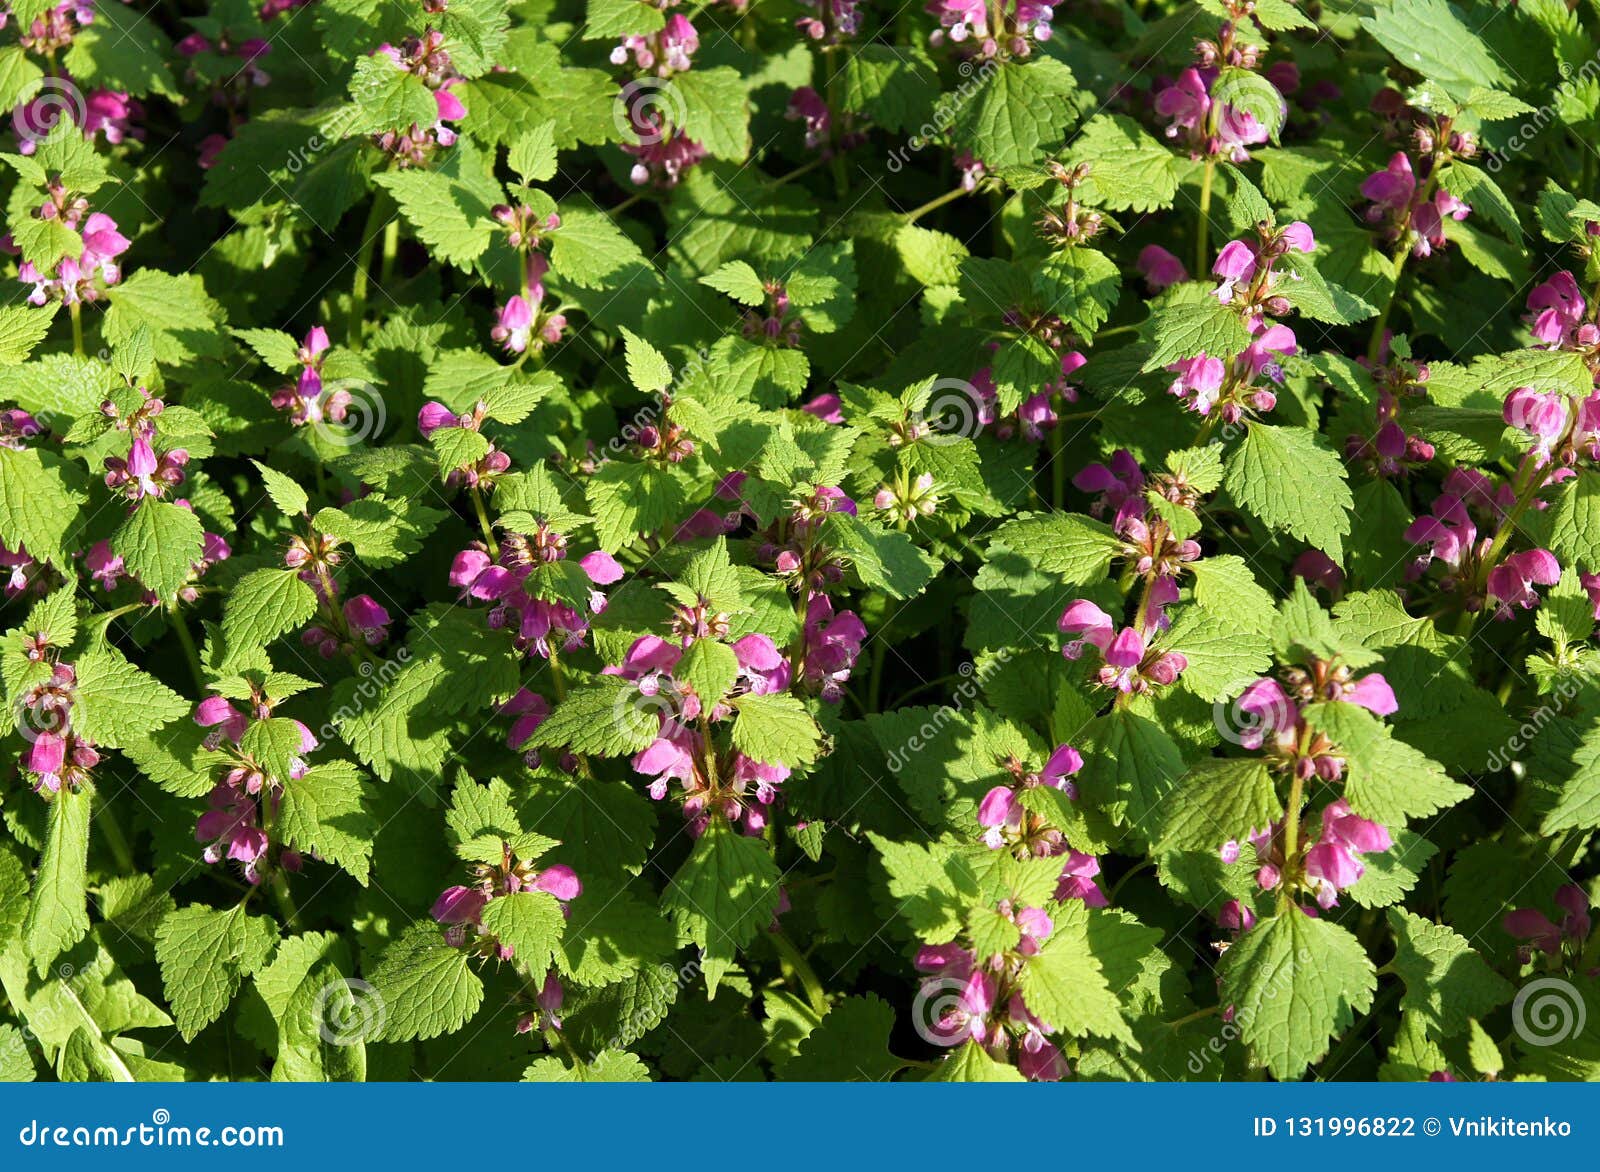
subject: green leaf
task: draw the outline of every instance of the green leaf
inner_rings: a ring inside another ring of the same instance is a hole
[[[560,903],[549,893],[537,891],[520,891],[497,896],[483,908],[482,925],[484,932],[497,938],[502,945],[513,950],[515,960],[536,976],[547,971],[559,947],[565,920]]]
[[[1509,79],[1483,41],[1469,29],[1455,8],[1444,0],[1393,0],[1359,22],[1407,69],[1423,75],[1460,100],[1488,85],[1507,86]]]
[[[638,752],[650,744],[658,734],[660,709],[653,697],[643,697],[635,684],[612,676],[598,676],[589,684],[571,689],[533,734],[529,746],[568,748],[578,753],[616,756]]]
[[[795,1054],[778,1069],[779,1077],[786,1081],[852,1081],[885,1082],[906,1064],[894,1056],[890,1048],[890,1038],[895,1022],[894,1010],[876,994],[846,997],[835,1005],[799,1044]]]
[[[0,366],[16,366],[25,361],[34,348],[48,334],[57,307],[52,303],[44,307],[10,306],[0,309]]]
[[[1053,914],[1054,928],[1037,954],[1026,960],[1021,977],[1022,992],[1030,1011],[1053,1027],[1072,1035],[1090,1034],[1117,1039],[1134,1050],[1140,1047],[1123,1016],[1117,997],[1109,987],[1101,965],[1089,948],[1089,909],[1080,901],[1067,901]]]
[[[286,517],[307,516],[309,503],[308,495],[295,481],[285,474],[258,461],[251,460],[261,474],[268,496]]]
[[[916,545],[907,534],[841,513],[830,513],[824,522],[823,542],[846,560],[866,587],[880,589],[897,599],[909,599],[920,593],[932,579],[940,563]]]
[[[404,130],[412,125],[430,126],[438,121],[438,108],[433,94],[421,80],[381,52],[357,59],[349,88],[350,95],[359,111],[355,124],[345,129],[347,133],[377,133],[389,130]]]
[[[1523,233],[1515,208],[1496,182],[1483,170],[1468,163],[1456,160],[1443,170],[1440,181],[1443,188],[1471,206],[1473,212],[1482,214],[1503,230],[1511,240],[1521,244]]]
[[[468,268],[488,247],[495,234],[495,223],[490,213],[500,195],[495,184],[473,170],[480,164],[475,156],[453,155],[450,168],[437,170],[410,169],[385,171],[374,180],[391,192],[407,222],[435,256],[459,268]]]
[[[726,644],[710,639],[698,639],[688,648],[674,671],[675,677],[689,687],[701,701],[703,708],[708,709],[716,705],[734,683],[739,669],[737,657],[732,648]]]
[[[1552,836],[1563,831],[1600,827],[1600,724],[1595,724],[1584,733],[1580,742],[1572,751],[1572,771],[1561,783],[1554,803],[1545,815],[1540,827],[1541,835]]]
[[[69,550],[76,549],[80,510],[87,504],[88,496],[82,488],[82,477],[53,454],[46,455],[33,448],[18,450],[0,446],[0,538],[12,551],[24,546],[33,555],[61,568],[69,565]]]
[[[682,482],[669,471],[650,464],[614,461],[607,464],[588,480],[588,508],[595,519],[596,537],[602,549],[612,553],[630,543],[641,533],[652,533],[667,525],[681,522],[689,513],[687,493]]]
[[[1396,953],[1391,965],[1405,983],[1406,991],[1401,1003],[1402,1010],[1420,1015],[1443,1038],[1465,1031],[1471,1019],[1483,1016],[1511,998],[1513,990],[1509,983],[1492,970],[1466,939],[1447,926],[1433,923],[1400,908],[1389,908],[1388,921],[1396,936]]]
[[[554,137],[554,122],[543,122],[525,131],[511,145],[508,157],[509,166],[527,183],[546,182],[555,175],[557,167],[557,152]],[[637,0],[626,0],[635,4]]]
[[[778,903],[782,876],[767,846],[761,839],[742,835],[721,818],[713,818],[705,833],[697,840],[691,853],[662,893],[662,906],[678,926],[680,936],[702,949],[709,991],[713,992],[737,952],[768,926]]]
[[[204,527],[195,512],[168,501],[146,499],[140,503],[112,536],[112,549],[122,557],[127,568],[144,586],[163,600],[170,601],[193,574],[193,564],[200,561]]]
[[[1333,1037],[1351,1026],[1355,1015],[1369,1010],[1377,983],[1375,969],[1357,939],[1341,926],[1291,908],[1248,929],[1223,955],[1221,1000],[1234,1006],[1240,1033],[1254,1059],[1280,1080],[1299,1079],[1307,1067],[1325,1057]]]
[[[87,857],[92,800],[90,794],[65,788],[50,801],[48,837],[33,884],[32,896],[22,930],[38,973],[45,973],[55,958],[82,938],[89,930],[87,903]]]
[[[675,101],[666,107],[678,115],[677,124],[688,137],[697,141],[715,158],[743,161],[750,150],[749,113],[745,83],[736,70],[724,67],[700,68],[676,74],[662,85],[670,92],[675,91]]]
[[[734,700],[738,711],[732,732],[734,746],[753,760],[770,764],[781,764],[793,767],[808,765],[816,759],[820,746],[821,732],[816,722],[797,698],[787,693],[758,694],[748,693]]]
[[[1471,787],[1452,781],[1438,764],[1407,743],[1394,739],[1377,717],[1358,705],[1342,702],[1325,702],[1309,706],[1303,711],[1307,724],[1332,740],[1346,761],[1345,792],[1355,813],[1392,828],[1403,826],[1409,818],[1429,815],[1462,801],[1471,793]]]
[[[1251,339],[1234,310],[1208,297],[1202,301],[1170,304],[1153,313],[1148,326],[1155,347],[1141,368],[1145,372],[1161,369],[1175,362],[1203,354],[1226,361],[1247,348]]]
[[[303,854],[313,854],[346,870],[363,885],[367,883],[374,838],[379,828],[377,820],[363,807],[360,771],[347,761],[330,761],[311,767],[299,777],[284,777],[276,831]]]
[[[161,970],[166,996],[181,1034],[190,1041],[206,1026],[220,1017],[245,979],[262,967],[278,938],[277,924],[268,918],[248,915],[243,902],[229,909],[219,909],[197,904],[171,912],[163,918],[156,934],[156,954]]]
[[[621,331],[625,339],[627,372],[630,380],[636,389],[648,393],[665,391],[673,381],[672,367],[663,355],[649,342],[623,327]]]
[[[644,263],[644,258],[637,245],[604,213],[573,207],[562,207],[562,225],[552,233],[551,265],[567,282],[585,288],[602,288],[607,279],[627,267]]]
[[[1343,461],[1322,436],[1306,429],[1274,426],[1251,422],[1244,442],[1231,452],[1226,461],[1225,486],[1234,500],[1268,527],[1292,535],[1327,553],[1336,562],[1343,561],[1343,536],[1350,531],[1353,497],[1346,479]]]
[[[742,305],[753,307],[763,305],[767,295],[763,281],[751,265],[743,261],[729,261],[710,274],[700,278],[700,282],[727,295]]]
[[[119,748],[134,741],[145,739],[154,731],[190,714],[190,702],[148,674],[138,669],[116,650],[105,644],[92,647],[76,660],[77,684],[73,720],[73,731],[99,745]]]
[[[1046,150],[1062,142],[1064,128],[1079,112],[1074,100],[1078,86],[1071,70],[1057,59],[1041,55],[1028,62],[1008,61],[996,67],[975,92],[946,96],[947,109],[953,118],[952,133],[956,147],[984,160],[990,168],[1002,168],[1037,162]]]
[[[1206,759],[1196,764],[1182,779],[1160,809],[1159,849],[1164,852],[1174,850],[1217,850],[1224,842],[1245,840],[1252,832],[1267,829],[1284,814],[1273,777],[1265,761],[1259,758]]]
[[[102,322],[102,336],[114,347],[130,341],[141,326],[148,328],[156,361],[174,366],[201,357],[221,359],[228,348],[222,327],[225,317],[222,307],[207,294],[202,279],[196,274],[172,275],[153,268],[141,268],[106,293],[110,303]]]
[[[1067,320],[1083,335],[1090,336],[1104,323],[1120,295],[1120,276],[1118,266],[1102,252],[1086,247],[1078,247],[1052,255],[1041,264],[1034,277],[1034,287],[1046,298],[1046,308]]]
[[[476,1012],[483,1000],[483,983],[470,966],[470,953],[446,944],[441,927],[431,921],[411,925],[387,949],[369,976],[386,1010],[382,1026],[376,1037],[384,1042],[431,1038],[460,1029]]]
[[[229,595],[224,609],[222,629],[226,647],[241,649],[266,646],[281,635],[302,625],[317,611],[316,594],[310,585],[299,578],[297,570],[266,568],[253,571],[240,580]]]
[[[1068,585],[1091,585],[1104,579],[1112,560],[1121,553],[1122,543],[1105,524],[1079,514],[1053,513],[1024,517],[1004,523],[995,533],[996,540],[1012,550],[1021,551],[1039,570],[1058,576]]]
[[[1171,205],[1176,196],[1182,168],[1177,157],[1168,146],[1146,132],[1134,119],[1122,114],[1099,114],[1090,120],[1068,147],[1067,164],[1090,163],[1089,191],[1085,192],[1086,202],[1115,211],[1151,212]]]
[[[1579,472],[1576,483],[1564,488],[1549,510],[1549,547],[1564,564],[1575,563],[1589,572],[1600,572],[1600,472],[1585,468]]]

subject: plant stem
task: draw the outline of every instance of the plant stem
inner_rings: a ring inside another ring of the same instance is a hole
[[[1197,216],[1197,232],[1194,277],[1200,280],[1207,268],[1209,256],[1209,220],[1215,165],[1215,158],[1207,158],[1203,174]]]
[[[959,187],[935,198],[903,215],[904,222],[908,224],[914,223],[924,215],[969,193],[965,188]]]
[[[819,1016],[826,1015],[830,1008],[825,991],[814,970],[804,955],[782,930],[777,930],[768,934],[780,956],[780,961],[784,968],[802,987],[811,1006]]]
[[[1290,894],[1291,874],[1295,873],[1294,862],[1298,844],[1301,807],[1303,799],[1303,780],[1297,768],[1294,772],[1285,809],[1284,834],[1284,872],[1282,876],[1278,902],[1280,911],[1286,910],[1291,900]]]
[[[384,202],[381,193],[374,196],[367,218],[362,229],[352,289],[352,301],[346,343],[351,350],[359,352],[363,347],[364,324],[369,284],[369,272],[379,236],[379,229],[384,208]]]
[[[83,341],[83,332],[81,316],[81,303],[75,302],[69,306],[70,318],[73,338],[74,356],[82,357],[84,352]]]
[[[823,165],[828,160],[820,155],[782,175],[767,181],[762,185],[765,189],[771,189],[783,186],[795,179],[800,177]]]
[[[178,641],[184,652],[196,686],[202,690],[206,688],[206,679],[201,660],[191,634],[188,630],[184,619],[175,602],[169,609],[169,624],[173,629]]]
[[[283,871],[278,870],[273,873],[271,883],[275,899],[288,927],[291,931],[298,932],[301,928],[298,912]]]
[[[1410,247],[1402,247],[1399,253],[1392,262],[1392,291],[1375,323],[1369,342],[1367,355],[1369,362],[1376,363],[1383,349],[1385,333],[1392,309],[1398,298],[1400,282],[1410,251]]]
[[[379,276],[380,287],[391,283],[397,258],[400,222],[398,216],[390,218],[384,229]]]
[[[482,499],[482,495],[477,485],[473,485],[470,490],[470,494],[476,515],[485,539],[491,559],[498,559],[498,546]]]

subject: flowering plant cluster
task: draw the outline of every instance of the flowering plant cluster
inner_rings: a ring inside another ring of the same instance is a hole
[[[1384,0],[1336,8],[1299,0],[774,2],[646,0],[6,0],[0,7],[0,282],[0,692],[0,1079],[836,1080],[1600,1079],[1600,940],[1593,917],[1600,807],[1600,218],[1596,11],[1546,0]]]

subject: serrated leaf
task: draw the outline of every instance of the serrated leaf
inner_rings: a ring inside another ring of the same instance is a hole
[[[262,967],[278,937],[276,924],[267,918],[247,915],[244,902],[224,910],[197,904],[167,914],[156,931],[156,956],[161,968],[164,989],[178,1028],[187,1041],[222,1015],[245,979]]]
[[[1326,1055],[1332,1038],[1351,1026],[1355,1015],[1369,1010],[1377,983],[1374,967],[1355,937],[1342,927],[1292,907],[1255,925],[1230,947],[1222,959],[1222,998],[1234,1007],[1241,1035],[1253,1058],[1279,1079],[1295,1079]]]

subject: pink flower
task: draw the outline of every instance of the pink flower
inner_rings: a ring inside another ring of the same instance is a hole
[[[1305,864],[1306,881],[1321,908],[1330,908],[1337,902],[1337,892],[1354,884],[1364,874],[1365,866],[1359,855],[1387,851],[1393,843],[1386,828],[1352,813],[1348,801],[1340,797],[1323,810],[1320,836],[1316,844],[1306,853]]]
[[[1068,606],[1058,620],[1058,627],[1062,632],[1081,636],[1064,645],[1062,652],[1065,657],[1072,660],[1080,658],[1085,647],[1091,645],[1103,651],[1109,647],[1114,633],[1114,623],[1110,616],[1095,604],[1086,600],[1078,600]]]
[[[513,295],[499,311],[497,323],[489,333],[494,341],[502,343],[507,352],[520,354],[526,350],[530,341],[533,322],[533,311],[527,300],[519,295]]]
[[[1385,170],[1373,173],[1362,184],[1360,190],[1363,197],[1374,202],[1385,212],[1394,213],[1409,209],[1416,190],[1416,183],[1410,159],[1404,152],[1396,152],[1391,158]]]
[[[1158,245],[1151,244],[1142,249],[1136,261],[1137,269],[1153,292],[1158,292],[1172,285],[1188,280],[1188,273],[1182,262],[1172,253]]]
[[[551,711],[550,705],[544,697],[525,688],[521,688],[511,699],[501,706],[500,712],[517,717],[507,737],[507,746],[513,750],[520,749]]]
[[[1186,400],[1187,409],[1202,415],[1208,415],[1216,402],[1226,376],[1226,367],[1222,361],[1202,353],[1191,358],[1167,365],[1166,369],[1179,375],[1168,387],[1169,393]]]
[[[1211,100],[1206,82],[1196,68],[1188,68],[1180,76],[1177,82],[1161,90],[1156,96],[1155,107],[1158,115],[1169,120],[1165,133],[1168,138],[1177,138],[1181,132],[1198,130],[1210,109]]]
[[[1538,340],[1552,347],[1577,343],[1576,331],[1585,324],[1586,301],[1575,279],[1569,271],[1561,270],[1534,289],[1527,298],[1531,331]]]
[[[784,116],[787,120],[803,122],[805,128],[804,141],[807,148],[812,149],[827,146],[830,140],[832,120],[831,112],[826,102],[816,90],[808,85],[793,90]]]
[[[1119,529],[1126,518],[1142,516],[1145,510],[1143,495],[1145,478],[1135,457],[1125,449],[1118,449],[1107,464],[1091,463],[1073,477],[1072,484],[1082,491],[1099,495],[1090,506],[1092,516],[1103,517],[1108,512],[1114,513],[1113,528]]]
[[[343,614],[352,634],[375,647],[385,641],[390,618],[388,611],[369,596],[364,594],[353,597],[344,603]]]
[[[1488,579],[1488,602],[1495,606],[1495,617],[1509,620],[1515,608],[1532,609],[1538,605],[1539,597],[1531,588],[1535,585],[1551,586],[1559,582],[1561,571],[1556,558],[1548,550],[1532,549],[1507,556],[1503,561],[1490,572]]]
[[[1344,575],[1339,566],[1321,550],[1309,549],[1301,553],[1294,562],[1290,572],[1295,576],[1303,578],[1311,584],[1336,594],[1343,589]]]
[[[1504,402],[1503,417],[1506,423],[1529,434],[1536,441],[1533,450],[1541,464],[1548,461],[1554,449],[1566,435],[1571,416],[1571,403],[1567,396],[1557,391],[1539,392],[1524,385],[1511,391]]]

